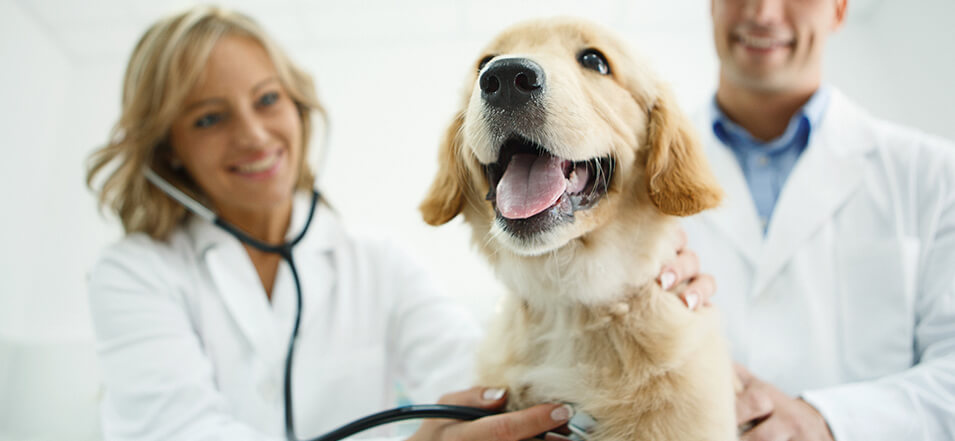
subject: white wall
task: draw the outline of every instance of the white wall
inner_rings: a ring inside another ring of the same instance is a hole
[[[836,85],[875,115],[955,140],[955,27],[955,0],[930,0],[896,1],[872,0],[865,2],[849,0],[849,25],[834,38],[827,53],[825,74],[828,80]],[[861,12],[853,9],[854,3],[862,3],[865,7]]]
[[[0,161],[3,215],[0,224],[0,280],[4,286],[0,290],[0,439],[29,439],[39,431],[72,439],[88,439],[98,434],[95,403],[98,392],[97,372],[86,310],[83,275],[92,251],[102,243],[104,226],[95,217],[75,215],[89,209],[88,195],[83,191],[80,164],[89,149],[71,142],[76,125],[70,98],[75,90],[71,75],[73,61],[57,44],[50,32],[11,2],[0,2],[0,86],[2,101],[0,113],[0,138],[5,160]]]
[[[585,16],[614,28],[649,57],[658,71],[669,80],[687,109],[705,102],[715,84],[716,60],[711,48],[707,0],[548,0],[461,0],[371,1],[245,0],[228,2],[258,18],[300,63],[316,75],[319,92],[333,119],[330,152],[319,183],[346,221],[358,227],[388,232],[416,251],[448,289],[483,318],[502,289],[482,262],[470,249],[467,229],[457,221],[436,230],[421,223],[416,208],[435,170],[438,139],[458,103],[463,80],[480,48],[496,31],[521,18],[567,14]],[[190,1],[161,2],[110,0],[91,2],[0,0],[0,144],[7,159],[0,162],[3,215],[0,219],[0,278],[4,285],[0,292],[0,439],[22,439],[36,433],[43,403],[59,400],[60,406],[47,412],[67,419],[60,425],[46,426],[43,433],[69,433],[72,427],[95,438],[95,425],[88,410],[96,398],[96,374],[85,293],[85,274],[101,248],[121,235],[116,220],[98,214],[94,199],[84,186],[84,160],[104,140],[119,111],[119,89],[125,62],[136,38],[153,19]],[[951,0],[881,1],[851,0],[849,25],[833,39],[827,59],[828,80],[880,115],[955,139],[955,34],[951,30],[955,7]]]

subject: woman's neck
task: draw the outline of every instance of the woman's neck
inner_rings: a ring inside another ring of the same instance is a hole
[[[287,200],[270,208],[224,207],[217,207],[220,217],[249,235],[258,240],[271,244],[279,244],[284,242],[290,223],[292,208],[292,197]]]

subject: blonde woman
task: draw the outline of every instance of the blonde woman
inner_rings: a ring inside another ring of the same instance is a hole
[[[311,438],[359,417],[393,407],[395,383],[400,383],[414,402],[436,402],[445,391],[464,390],[441,397],[440,403],[498,409],[506,401],[505,390],[470,387],[471,352],[479,331],[469,316],[438,293],[425,272],[406,254],[385,241],[350,234],[325,204],[310,205],[314,176],[307,162],[313,114],[325,117],[309,76],[297,67],[253,21],[243,15],[213,7],[199,7],[155,23],[136,45],[126,71],[121,115],[109,144],[91,156],[88,180],[99,189],[100,202],[120,217],[127,236],[106,250],[90,274],[91,305],[106,391],[102,409],[103,429],[107,440],[247,440]],[[567,406],[548,404],[521,411],[465,422],[434,420],[422,424],[414,439],[524,439],[562,425],[570,416]],[[146,177],[153,173],[240,231],[265,244],[279,245],[305,232],[288,257],[298,269],[297,273],[279,254],[262,251],[185,208]],[[669,284],[695,276],[695,260],[685,252],[661,280]],[[288,391],[284,391],[287,350],[297,315],[296,286],[303,301]],[[700,276],[693,283],[703,302],[713,292],[712,281]],[[287,395],[293,412],[286,419]]]

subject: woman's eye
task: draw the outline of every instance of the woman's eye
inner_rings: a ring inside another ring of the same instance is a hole
[[[198,128],[206,128],[211,126],[221,121],[222,117],[219,113],[211,113],[202,116],[198,119],[196,121],[194,125]]]
[[[276,102],[277,102],[279,98],[279,94],[276,92],[269,92],[260,97],[259,102],[259,106],[270,106]]]
[[[610,71],[609,65],[604,55],[595,49],[587,49],[580,53],[578,60],[581,65],[586,68],[597,72],[603,75],[608,75]]]

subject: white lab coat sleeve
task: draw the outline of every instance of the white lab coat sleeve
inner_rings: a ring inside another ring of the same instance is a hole
[[[189,318],[185,301],[171,281],[182,279],[161,256],[158,245],[141,236],[128,238],[108,250],[91,271],[89,282],[91,309],[99,356],[106,391],[102,409],[103,432],[105,440],[204,440],[269,440],[269,436],[258,432],[231,416],[226,401],[216,389],[210,360],[205,356]]]
[[[923,168],[922,177],[933,177],[922,181],[921,187],[912,192],[911,197],[919,201],[921,224],[926,233],[920,235],[922,246],[927,247],[921,255],[918,296],[916,300],[915,347],[917,358],[915,366],[903,372],[871,381],[848,384],[826,389],[807,391],[801,395],[826,418],[836,441],[923,440],[955,439],[955,168],[950,161],[938,161],[935,167]],[[948,159],[952,155],[932,155]]]
[[[412,402],[425,404],[434,403],[444,394],[465,389],[473,386],[473,370],[475,349],[481,332],[474,317],[451,297],[439,291],[436,283],[414,258],[390,243],[387,250],[393,267],[393,276],[398,288],[388,323],[389,340],[388,351],[399,378]]]

